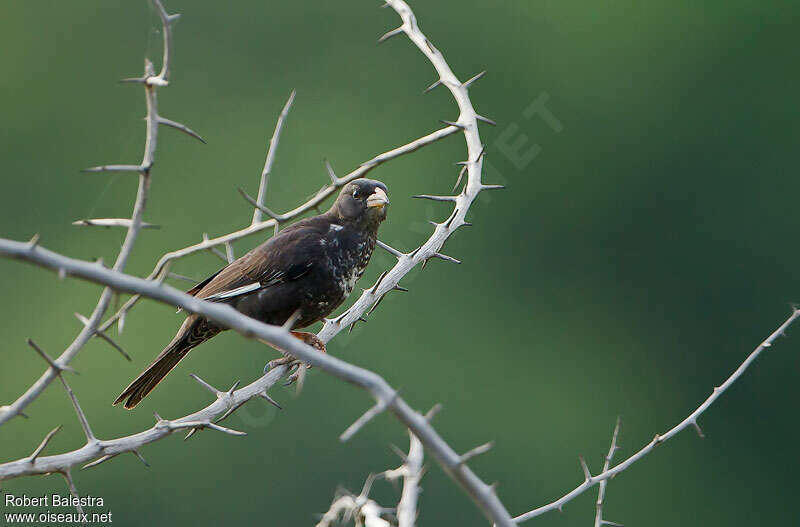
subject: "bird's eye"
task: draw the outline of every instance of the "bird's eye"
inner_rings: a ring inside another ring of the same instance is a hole
[[[357,198],[359,193],[359,189],[354,189],[352,195],[355,198]]]

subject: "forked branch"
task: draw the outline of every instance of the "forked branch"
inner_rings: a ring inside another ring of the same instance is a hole
[[[157,87],[168,85],[170,69],[172,33],[170,25],[179,15],[168,15],[160,0],[151,0],[161,20],[164,37],[163,61],[160,73],[156,76],[153,64],[146,58],[143,77],[125,80],[129,82],[137,82],[143,84],[147,111],[144,152],[141,163],[137,165],[106,165],[90,168],[88,172],[130,171],[138,174],[139,184],[131,218],[123,219],[80,220],[77,224],[86,225],[119,226],[127,229],[126,235],[112,269],[122,271],[127,263],[135,242],[141,229],[152,226],[143,221],[145,206],[148,197],[157,144],[159,125],[164,124],[178,128],[183,127],[187,133],[194,134],[188,127],[162,117],[158,111]],[[100,327],[102,319],[110,306],[113,295],[112,289],[106,288],[102,293],[94,309],[88,319],[82,320],[83,328],[75,339],[61,354],[55,361],[65,367],[93,336],[109,341],[108,337]],[[50,367],[26,392],[9,405],[0,407],[0,425],[17,415],[23,415],[23,410],[40,395],[55,378],[58,373]]]
[[[610,478],[622,472],[654,450],[658,446],[690,427],[699,432],[698,419],[725,391],[741,377],[748,368],[765,349],[770,348],[778,337],[783,336],[790,325],[800,317],[800,309],[795,308],[789,318],[785,321],[763,341],[757,346],[726,380],[721,385],[714,387],[709,397],[684,419],[664,434],[656,434],[653,439],[633,455],[611,468],[605,469],[601,473],[587,478],[574,489],[560,498],[548,504],[538,507],[513,519],[517,524],[531,519],[553,510],[561,510],[563,506],[593,486]]]

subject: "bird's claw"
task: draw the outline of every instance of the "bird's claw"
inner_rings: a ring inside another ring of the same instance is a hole
[[[283,385],[290,386],[296,382],[299,390],[302,386],[306,370],[311,368],[311,365],[300,361],[294,357],[288,354],[284,354],[284,356],[268,362],[264,368],[264,373],[278,366],[286,366],[290,367],[297,365],[296,369],[287,377],[287,382]],[[296,338],[313,347],[322,353],[326,353],[326,348],[325,343],[314,334],[310,333],[295,331],[290,332]]]
[[[302,385],[302,381],[305,375],[305,370],[309,369],[311,366],[300,361],[291,356],[287,355],[286,356],[270,361],[264,366],[264,374],[278,366],[286,366],[290,368],[295,367],[294,371],[287,377],[287,381],[283,386],[289,386],[297,382],[299,387]]]
[[[283,386],[289,386],[297,382],[298,386],[298,390],[302,386],[305,375],[306,370],[312,366],[303,363],[299,363],[293,373],[292,373],[287,377],[287,381]]]

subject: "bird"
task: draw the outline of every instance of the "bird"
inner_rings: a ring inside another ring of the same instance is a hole
[[[389,200],[385,183],[360,177],[344,185],[335,201],[327,212],[294,223],[190,289],[186,293],[201,299],[230,305],[243,314],[267,324],[288,325],[293,336],[323,352],[326,345],[313,333],[297,331],[321,320],[336,309],[351,293],[357,280],[363,275],[376,244],[378,229],[386,217]],[[144,371],[123,390],[113,404],[124,402],[124,408],[131,409],[138,405],[187,354],[192,349],[227,329],[197,314],[189,314],[172,340]],[[291,355],[269,362],[268,367],[295,362]],[[302,366],[289,377],[289,383],[297,380]]]

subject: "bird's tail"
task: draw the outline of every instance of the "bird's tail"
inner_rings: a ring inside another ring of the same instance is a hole
[[[182,360],[191,349],[203,342],[218,332],[210,329],[205,320],[194,317],[189,317],[169,344],[137,378],[128,385],[112,404],[116,405],[125,400],[124,408],[132,409],[159,384],[164,377]]]

